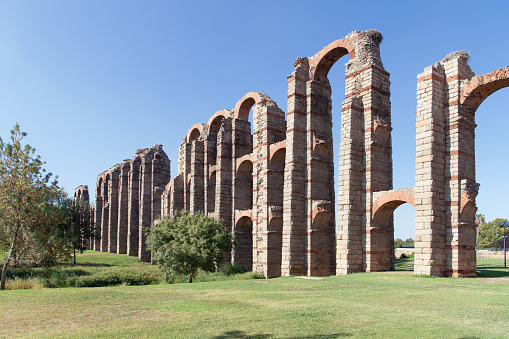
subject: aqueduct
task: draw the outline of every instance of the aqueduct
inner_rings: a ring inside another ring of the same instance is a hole
[[[172,215],[178,210],[199,211],[221,218],[228,229],[232,231],[236,245],[231,254],[231,261],[251,270],[263,273],[268,278],[283,275],[306,275],[319,276],[394,269],[394,244],[393,211],[404,202],[415,206],[415,273],[420,274],[463,277],[475,275],[476,262],[475,243],[475,200],[479,185],[475,181],[475,112],[483,100],[498,89],[509,86],[509,67],[475,77],[467,63],[469,55],[465,52],[455,52],[425,69],[417,78],[416,143],[415,188],[393,189],[392,162],[390,80],[381,60],[379,46],[383,36],[377,30],[362,31],[355,31],[325,47],[313,57],[296,59],[293,73],[288,76],[287,113],[283,112],[269,96],[252,91],[240,99],[233,110],[218,111],[207,122],[193,125],[184,137],[178,153],[178,175],[170,179],[168,160],[162,149],[144,152],[161,156],[140,155],[152,169],[139,170],[135,159],[113,168],[99,176],[96,188],[96,221],[102,229],[102,240],[93,244],[93,248],[137,255],[149,261],[150,255],[144,250],[143,231],[161,215]],[[345,99],[342,106],[337,192],[334,186],[331,86],[327,77],[330,69],[339,59],[348,55],[345,73]],[[128,180],[119,186],[117,177]],[[249,120],[252,111],[253,133]]]

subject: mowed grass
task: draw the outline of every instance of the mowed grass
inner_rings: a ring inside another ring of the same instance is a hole
[[[65,338],[81,338],[85,337],[106,338],[329,338],[349,337],[415,338],[505,338],[509,330],[509,273],[502,267],[503,259],[479,259],[479,278],[431,278],[396,272],[386,273],[361,273],[344,276],[334,276],[316,280],[288,277],[266,280],[237,280],[182,284],[169,284],[88,288],[74,288],[4,291],[0,295],[1,337]],[[89,264],[95,264],[89,256]]]

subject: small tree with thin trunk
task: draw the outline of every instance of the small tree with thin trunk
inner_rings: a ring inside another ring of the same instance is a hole
[[[476,249],[478,248],[479,244],[479,236],[480,230],[483,225],[485,222],[485,216],[482,214],[476,214],[475,217],[475,222],[477,226],[476,229]]]
[[[150,232],[147,239],[147,246],[152,252],[152,256],[165,271],[168,282],[176,275],[185,274],[189,276],[189,283],[192,283],[193,277],[199,269],[206,271],[214,271],[224,258],[224,254],[232,250],[232,234],[222,225],[221,220],[205,216],[201,213],[193,214],[183,212],[176,214],[174,218],[164,217]]]
[[[63,192],[58,186],[56,180],[51,182],[51,173],[46,174],[40,157],[35,155],[35,150],[29,144],[22,146],[21,141],[28,134],[21,131],[17,123],[11,131],[11,143],[4,143],[0,137],[0,235],[2,239],[0,243],[1,249],[9,251],[1,272],[0,289],[5,290],[6,270],[13,258],[28,258],[43,266],[52,266],[69,251],[67,244],[56,235],[55,225],[60,225],[62,220],[58,202],[63,198]]]

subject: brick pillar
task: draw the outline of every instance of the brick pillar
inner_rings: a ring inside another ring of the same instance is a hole
[[[476,275],[476,233],[475,214],[476,210],[475,201],[479,185],[475,181],[475,121],[474,112],[459,108],[461,85],[475,75],[467,64],[468,54],[464,52],[455,52],[445,57],[441,62],[444,67],[446,81],[445,88],[446,92],[444,109],[446,122],[445,179],[445,199],[448,203],[446,207],[446,276],[464,277]]]
[[[223,220],[225,226],[229,231],[233,230],[232,224],[233,216],[232,210],[233,206],[232,201],[232,135],[231,126],[232,118],[225,118],[221,128],[218,133],[217,140],[216,180],[215,203],[215,210],[219,218]]]
[[[280,222],[274,221],[270,226],[269,211],[276,206],[282,211],[283,183],[282,168],[280,171],[279,182],[269,182],[270,146],[283,140],[286,135],[285,113],[277,107],[258,104],[253,109],[254,115],[253,122],[254,126],[253,133],[253,208],[252,212],[253,220],[253,270],[263,274],[268,278],[280,276],[281,268],[282,222],[282,215],[278,215]],[[284,158],[280,167],[284,167]],[[278,200],[275,195],[282,197]],[[272,194],[269,196],[269,189]]]
[[[97,251],[100,251],[101,241],[101,237],[100,239],[102,227],[102,218],[103,202],[103,198],[101,194],[101,188],[102,184],[98,184],[96,188],[96,193],[94,211],[95,218],[94,222],[95,226],[94,230],[94,237],[96,232],[98,232],[100,236],[96,236],[93,240],[93,249]]]
[[[109,191],[109,181],[108,176],[104,181],[102,185],[103,199],[103,204],[101,214],[101,218],[102,222],[101,227],[101,233],[100,252],[108,252],[109,232],[109,199],[108,195]]]
[[[109,185],[109,218],[109,227],[108,248],[108,252],[115,253],[117,252],[117,241],[118,243],[117,235],[118,223],[119,201],[119,167],[115,165],[115,167],[111,173],[111,177]]]
[[[129,174],[129,199],[128,204],[129,214],[128,221],[127,254],[130,256],[138,256],[138,248],[139,240],[138,236],[139,232],[139,217],[140,181],[140,165],[141,161],[139,156],[136,156],[131,162],[131,168]]]
[[[190,201],[189,210],[193,214],[199,211],[204,212],[204,151],[204,144],[202,140],[194,140],[191,145],[191,164],[189,176]]]
[[[416,274],[423,274],[437,276],[445,276],[446,262],[446,240],[445,213],[446,209],[444,179],[445,175],[445,149],[446,145],[444,107],[444,89],[446,81],[443,65],[436,64],[426,68],[423,73],[418,75],[417,86],[416,158],[415,217],[415,262],[414,270]]]
[[[117,245],[117,254],[127,254],[127,239],[128,231],[129,209],[129,180],[130,162],[127,158],[122,164],[120,169],[119,182],[119,192],[118,215]]]
[[[179,211],[184,210],[184,190],[185,188],[182,177],[183,175],[181,174],[171,180],[169,186],[170,184],[168,195],[169,193],[169,204],[168,213],[172,218],[178,210]]]
[[[184,184],[185,189],[184,192],[184,210],[190,211],[191,195],[190,187],[191,171],[191,143],[186,142],[182,146],[182,155],[184,166],[184,170],[183,174]]]
[[[306,165],[306,132],[307,128],[306,121],[306,82],[309,76],[309,66],[307,58],[299,58],[294,62],[295,70],[288,78],[287,116],[286,153],[284,177],[282,256],[281,274],[284,276],[305,274],[304,266],[305,258],[304,238],[306,230],[306,214],[305,185],[306,175],[305,171]]]
[[[217,131],[209,131],[206,136],[204,143],[204,161],[203,165],[204,169],[204,211],[206,215],[213,216],[215,215],[215,206],[216,174],[212,174],[216,169],[217,143]]]
[[[140,175],[140,200],[139,204],[140,208],[139,218],[138,249],[138,256],[141,261],[149,262],[151,258],[150,252],[146,249],[146,245],[145,243],[148,231],[152,222],[151,218],[152,210],[152,192],[153,188],[152,181],[152,159],[149,157],[142,157],[142,161]]]
[[[171,178],[171,170],[170,161],[162,150],[161,148],[159,153],[157,153],[152,161],[152,183],[153,191],[152,210],[151,215],[152,225],[154,221],[160,219],[162,215],[163,197],[163,193],[165,189]]]
[[[374,192],[384,191],[393,189],[392,170],[391,107],[390,98],[390,86],[389,75],[380,64],[366,66],[357,71],[358,75],[352,77],[353,83],[361,78],[362,86],[359,95],[362,101],[364,139],[364,164],[363,168],[365,172],[364,187],[364,218],[366,222],[366,244],[365,249],[366,271],[390,270],[391,255],[383,244],[391,243],[391,230],[393,226],[392,217],[387,228],[382,229],[372,224],[371,208],[374,202],[373,197]]]
[[[341,115],[341,139],[338,172],[338,224],[337,247],[337,275],[363,271],[364,255],[363,239],[364,235],[363,214],[363,172],[357,169],[363,169],[363,161],[364,135],[362,129],[363,124],[362,101],[359,97],[350,97],[344,101]]]
[[[332,124],[331,110],[332,106],[331,99],[331,90],[328,79],[322,81],[310,80],[306,83],[307,97],[307,133],[306,137],[307,145],[306,191],[308,191],[306,209],[306,232],[305,237],[306,259],[306,274],[312,276],[327,276],[335,273],[335,255],[334,251],[335,245],[335,231],[334,208],[335,204],[334,193],[334,175]]]

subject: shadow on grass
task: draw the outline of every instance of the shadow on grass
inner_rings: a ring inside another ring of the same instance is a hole
[[[503,265],[486,264],[478,263],[476,269],[477,277],[489,278],[491,277],[495,278],[504,277],[509,277],[509,268],[504,268]]]
[[[68,267],[74,267],[78,266],[87,267],[109,267],[114,266],[110,264],[98,263],[78,263],[75,265],[70,263]]]
[[[218,336],[212,337],[215,339],[226,339],[230,338],[249,339],[257,339],[270,338],[273,336],[269,334],[261,334],[249,335],[242,331],[228,331]],[[335,338],[353,336],[348,333],[333,333],[335,334],[321,335],[305,336],[293,337],[288,338],[290,339],[331,339]]]

